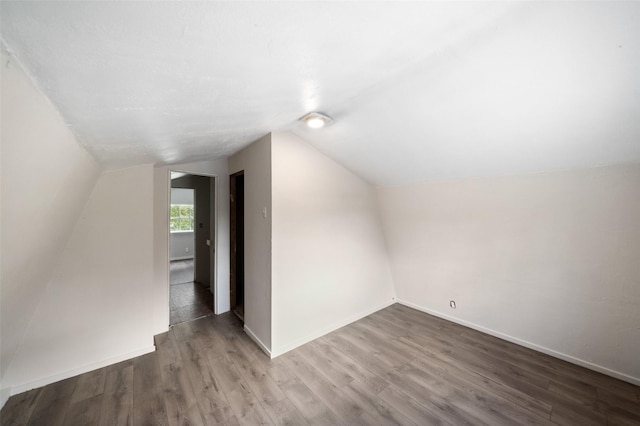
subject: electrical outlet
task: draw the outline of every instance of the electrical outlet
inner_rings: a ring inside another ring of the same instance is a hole
[[[450,301],[450,306],[452,309],[456,309],[456,302],[453,300]]]

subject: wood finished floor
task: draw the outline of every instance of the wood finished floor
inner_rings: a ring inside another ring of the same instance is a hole
[[[236,425],[240,424],[337,425],[429,425],[433,424],[476,425],[560,424],[565,425],[640,425],[640,388],[626,383],[396,304],[270,361],[243,332],[236,317],[231,314],[207,317],[177,326],[156,338],[156,352],[11,397],[0,414],[2,425]]]
[[[213,315],[213,296],[210,290],[206,287],[193,281],[194,275],[194,263],[192,259],[188,260],[171,261],[170,266],[170,325],[176,325],[185,322],[191,321],[204,316]]]
[[[197,319],[206,316],[213,315],[213,296],[209,289],[198,283],[192,282],[187,283],[177,284],[170,286],[170,325],[175,325]]]
[[[184,259],[182,260],[176,260],[170,261],[169,271],[170,275],[170,285],[192,282],[194,281],[194,259]]]

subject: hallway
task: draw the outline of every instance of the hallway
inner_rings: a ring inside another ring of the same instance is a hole
[[[192,259],[170,262],[170,324],[171,326],[206,316],[213,315],[213,296],[209,289],[200,284],[193,281],[194,273],[194,264]]]

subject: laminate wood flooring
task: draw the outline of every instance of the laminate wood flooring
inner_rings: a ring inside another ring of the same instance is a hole
[[[206,316],[214,314],[213,307],[213,296],[210,290],[201,284],[194,282],[175,284],[170,286],[170,325],[172,326],[197,319]]]
[[[169,271],[170,273],[170,285],[194,282],[194,259],[185,259],[183,260],[178,260],[170,261]]]
[[[213,296],[210,289],[199,283],[193,281],[193,271],[194,265],[193,260],[183,260],[179,261],[172,261],[170,265],[171,284],[170,287],[170,326],[190,321],[200,318],[204,316],[213,315]]]
[[[518,425],[522,424],[559,425],[640,425],[640,391],[638,387],[396,304],[272,360],[268,359],[243,332],[239,320],[232,314],[207,317],[173,327],[169,332],[156,336],[156,352],[11,397],[0,414],[2,425],[256,425],[260,424],[315,425]]]

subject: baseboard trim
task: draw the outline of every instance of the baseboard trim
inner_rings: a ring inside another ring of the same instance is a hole
[[[473,329],[501,339],[554,357],[568,362],[609,376],[635,385],[640,387],[640,379],[608,368],[606,367],[583,360],[525,340],[520,339],[510,335],[487,328],[483,326],[460,319],[404,300],[398,299],[398,303],[406,306],[426,313]]]
[[[244,324],[243,330],[244,328],[245,333],[252,339],[269,358],[273,358],[271,352],[267,347],[255,334],[252,330],[245,325]]]
[[[40,379],[15,386],[10,388],[10,395],[12,396],[36,388],[44,386],[59,381],[82,374],[120,362],[142,355],[153,352],[156,350],[155,346],[148,346],[137,350],[89,364],[59,373]]]
[[[336,330],[361,319],[396,303],[395,297],[382,304],[354,315],[349,316],[345,319],[336,322],[326,327],[320,329],[301,338],[295,340],[272,351],[272,359],[316,339]]]

